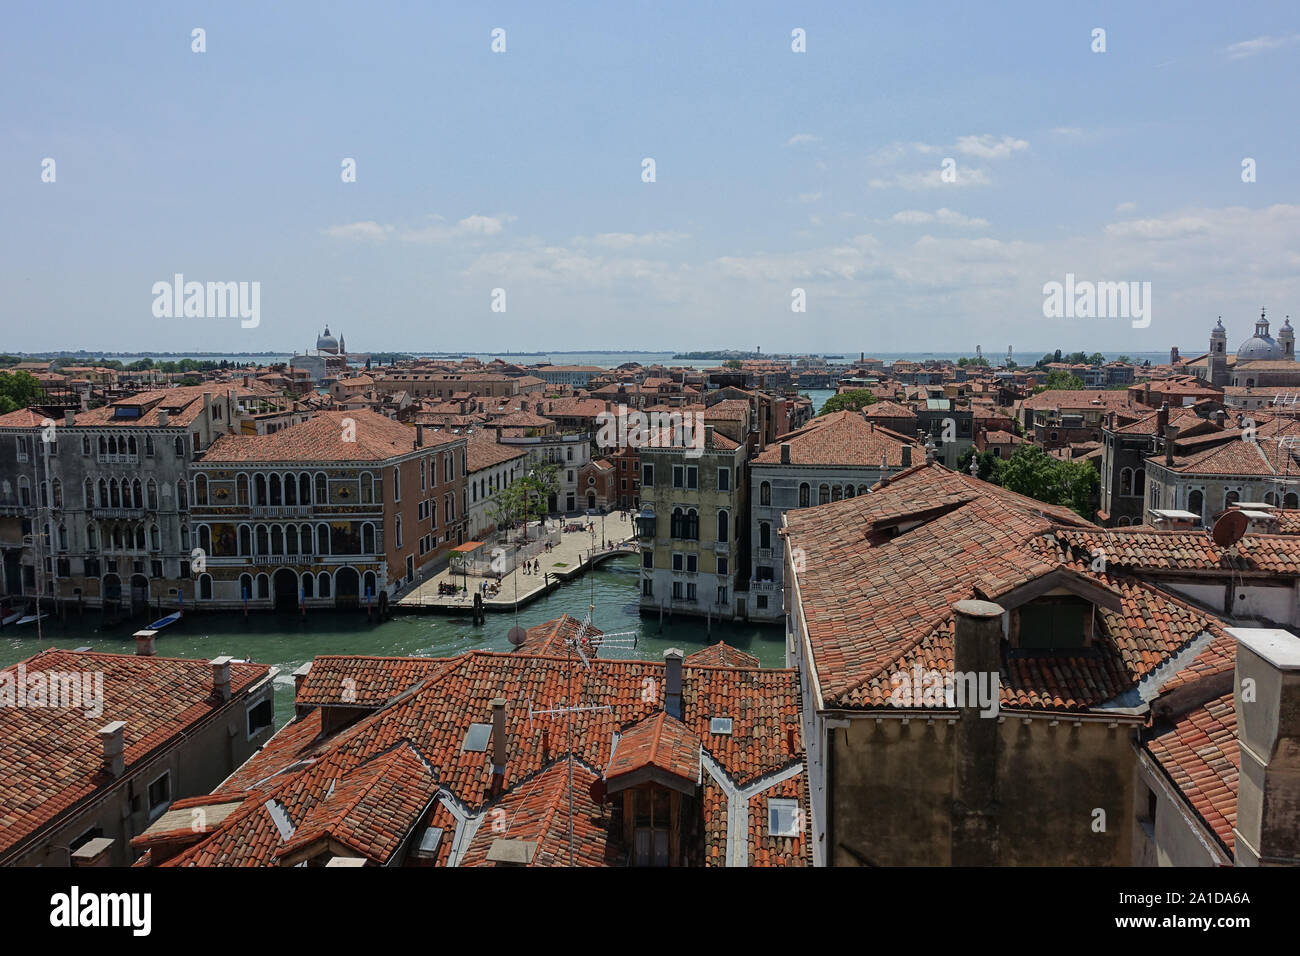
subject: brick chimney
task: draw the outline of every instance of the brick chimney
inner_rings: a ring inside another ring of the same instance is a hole
[[[666,668],[665,681],[665,712],[678,720],[682,720],[682,664],[684,657],[683,651],[676,648],[670,648],[664,652],[664,656]]]
[[[228,701],[231,697],[230,666],[232,658],[228,656],[221,656],[210,661],[213,683],[213,692],[221,701]]]
[[[65,427],[72,427],[75,423],[75,414],[74,410],[68,409],[65,410],[64,421]]]
[[[1165,465],[1170,468],[1173,464],[1176,442],[1179,431],[1178,426],[1168,426],[1166,429],[1165,446]]]
[[[950,864],[954,866],[993,866],[999,863],[998,841],[999,831],[997,773],[999,742],[997,716],[982,714],[978,700],[972,700],[970,691],[979,686],[988,686],[988,675],[1000,673],[1003,607],[990,602],[964,599],[954,605],[954,679],[964,684],[964,691],[954,702],[960,704],[954,743],[954,773]]]
[[[120,777],[124,771],[124,732],[126,724],[122,721],[115,721],[100,728],[98,732],[102,743],[103,769],[114,778]]]
[[[1263,628],[1228,628],[1237,641],[1235,680],[1235,702],[1240,750],[1237,821],[1234,829],[1237,866],[1300,865],[1300,644],[1300,638],[1284,630]]]
[[[491,700],[492,714],[492,742],[493,754],[492,793],[499,794],[504,788],[504,779],[507,761],[506,716],[506,698],[498,697]]]
[[[416,429],[416,433],[415,446],[418,448],[424,446],[424,426],[417,423],[415,427]]]
[[[1170,412],[1168,402],[1163,402],[1159,409],[1157,419],[1157,435],[1163,437],[1168,426]]]

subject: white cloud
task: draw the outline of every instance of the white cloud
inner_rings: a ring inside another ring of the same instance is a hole
[[[887,178],[874,178],[867,183],[871,189],[887,189],[896,188],[911,191],[935,188],[946,188],[987,185],[990,181],[986,171],[981,169],[966,168],[958,164],[956,168],[956,178],[954,182],[943,182],[940,168],[904,173],[899,173]]]
[[[1083,131],[1080,127],[1056,127],[1051,131],[1059,136],[1076,137],[1082,135]]]
[[[616,249],[637,247],[666,245],[689,238],[689,234],[680,232],[661,231],[638,234],[630,233],[603,233],[590,237],[579,237],[574,241],[579,244],[587,244]]]
[[[1179,239],[1202,234],[1210,230],[1210,225],[1205,219],[1198,217],[1179,217],[1175,218],[1131,220],[1111,224],[1106,227],[1106,233],[1114,237],[1158,240]]]
[[[1293,44],[1300,40],[1300,34],[1293,34],[1288,36],[1262,36],[1230,45],[1224,51],[1230,60],[1239,60]]]
[[[1001,159],[1009,157],[1014,153],[1028,149],[1028,141],[1008,136],[998,138],[988,134],[963,136],[958,138],[956,147],[959,152],[985,159]]]
[[[800,133],[795,135],[785,142],[786,147],[814,143],[819,141],[821,137],[806,133]]]
[[[352,223],[327,227],[324,231],[329,237],[349,240],[370,241],[383,240],[392,232],[393,226],[383,226],[373,221],[360,221]]]
[[[1120,213],[1131,212],[1137,208],[1136,202],[1130,201],[1126,201],[1117,204],[1115,211]]]
[[[941,208],[933,213],[921,210],[903,210],[893,215],[889,220],[895,224],[912,225],[938,224],[966,228],[983,228],[989,225],[988,221],[981,218],[969,217],[948,208]]]

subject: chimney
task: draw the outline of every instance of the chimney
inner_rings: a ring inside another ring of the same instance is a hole
[[[1228,628],[1236,641],[1235,703],[1240,751],[1237,821],[1234,829],[1237,866],[1300,865],[1300,734],[1300,638],[1284,630],[1263,628]]]
[[[504,779],[507,761],[506,718],[506,699],[498,696],[491,701],[492,713],[492,738],[493,754],[492,793],[499,794],[504,788]]]
[[[106,837],[99,837],[89,841],[70,854],[70,865],[79,868],[106,868],[112,865],[111,853],[114,843],[113,839]]]
[[[1213,420],[1216,425],[1222,428],[1226,426],[1226,411],[1221,408],[1214,412]]]
[[[169,423],[169,412],[165,409],[160,409],[158,415],[159,425],[162,427],[167,427]]]
[[[1149,380],[1144,383],[1143,394],[1143,404],[1150,406],[1150,398],[1151,384]]]
[[[73,410],[69,409],[65,411],[64,421],[65,427],[72,427],[75,423],[75,413]]]
[[[416,434],[415,447],[423,447],[424,443],[424,425],[417,423],[416,426]]]
[[[230,672],[230,665],[232,658],[228,656],[221,656],[210,661],[213,679],[213,692],[221,701],[228,701],[231,697]]]
[[[963,600],[955,604],[954,674],[959,715],[954,742],[954,784],[951,829],[951,866],[993,866],[999,863],[998,847],[999,827],[997,777],[999,743],[997,715],[981,708],[976,692],[991,689],[994,708],[1000,683],[991,677],[1000,673],[1003,607],[993,603],[976,600]]]
[[[704,443],[706,448],[710,447],[713,442],[714,430],[714,426],[706,423],[704,429]]]
[[[1172,467],[1175,450],[1175,446],[1179,430],[1178,426],[1168,426],[1166,430],[1165,445],[1165,463],[1166,467]]]
[[[243,377],[243,384],[245,388],[250,387],[250,378],[246,373]]]
[[[124,731],[126,724],[122,721],[115,721],[100,728],[98,732],[102,743],[103,763],[103,769],[114,778],[120,777],[124,771]]]
[[[780,446],[780,459],[782,464],[789,464],[791,461],[791,447],[789,442],[782,442]]]
[[[912,467],[912,447],[909,443],[902,446],[902,466],[904,469]]]
[[[1168,425],[1170,412],[1167,400],[1159,408],[1157,419],[1157,435],[1164,436]]]
[[[682,664],[684,656],[682,649],[670,648],[664,652],[666,669],[665,682],[665,712],[678,720],[682,720]]]
[[[136,652],[137,656],[148,657],[156,656],[155,644],[156,630],[145,629],[135,632],[134,637],[136,644]]]

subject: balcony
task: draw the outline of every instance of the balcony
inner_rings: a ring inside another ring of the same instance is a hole
[[[102,464],[138,464],[140,460],[139,454],[120,453],[116,454],[102,454],[97,457],[98,462]]]
[[[309,504],[305,505],[297,504],[295,505],[256,505],[249,508],[251,517],[256,518],[285,518],[308,517],[313,514],[313,506]]]
[[[147,509],[100,507],[93,507],[92,514],[95,519],[143,519],[148,513]]]

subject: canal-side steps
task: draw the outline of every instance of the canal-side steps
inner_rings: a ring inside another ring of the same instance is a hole
[[[591,568],[615,556],[639,554],[639,546],[633,541],[622,541],[609,548],[584,553],[575,560],[572,554],[550,553],[537,558],[542,567],[539,574],[525,574],[518,569],[503,577],[496,595],[483,594],[483,611],[502,612],[524,606],[556,589],[562,584],[579,577]],[[435,577],[423,582],[390,605],[390,613],[472,613],[477,588],[484,579],[464,576],[444,570]],[[439,593],[439,584],[450,582],[463,587],[468,579],[469,591],[461,590],[454,595]],[[517,598],[515,588],[518,583]]]

